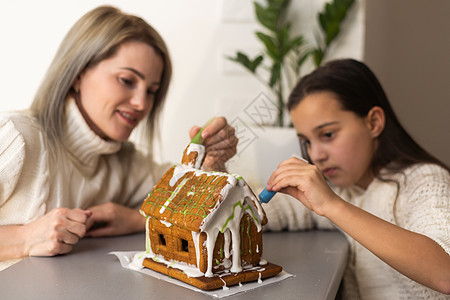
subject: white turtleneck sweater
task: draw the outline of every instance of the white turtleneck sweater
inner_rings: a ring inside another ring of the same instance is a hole
[[[429,164],[420,164],[408,168],[402,173],[392,175],[391,178],[398,181],[400,189],[396,198],[397,188],[395,184],[383,182],[377,179],[373,180],[366,190],[354,186],[344,189],[336,189],[337,194],[347,201],[378,217],[408,230],[422,234],[437,242],[450,256],[450,175],[446,170],[438,166]],[[389,266],[352,238],[347,236],[350,246],[349,260],[344,275],[344,299],[450,299],[450,296],[439,293],[415,282],[404,276]],[[283,194],[278,194],[267,204],[263,204],[268,219],[268,223],[265,229],[276,231],[284,229],[295,230],[318,228],[323,229],[334,229],[334,225],[327,219],[309,211],[298,200]]]
[[[63,155],[58,163],[49,160],[43,131],[29,112],[15,112],[0,115],[0,225],[15,225],[28,223],[57,207],[79,208],[83,209],[110,201],[133,208],[139,207],[167,166],[160,166],[148,160],[129,143],[109,142],[98,137],[88,126],[73,99],[69,99],[66,105],[65,115],[64,140],[70,155]],[[0,270],[4,269],[18,260],[0,262]]]

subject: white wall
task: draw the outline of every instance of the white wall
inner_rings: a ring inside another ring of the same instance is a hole
[[[167,42],[174,63],[174,76],[162,122],[162,160],[178,161],[182,151],[188,142],[188,130],[193,124],[201,125],[214,115],[224,115],[231,121],[239,117],[245,122],[250,122],[243,113],[244,108],[264,91],[264,87],[255,79],[237,66],[223,57],[227,54],[231,55],[238,49],[253,53],[258,49],[259,45],[254,35],[254,31],[259,28],[254,19],[252,0],[161,0],[157,1],[117,0],[106,1],[92,0],[62,1],[58,0],[23,1],[19,0],[12,1],[0,0],[0,35],[1,39],[0,56],[0,111],[25,108],[29,106],[36,90],[61,40],[70,27],[82,14],[101,4],[115,5],[127,12],[141,16],[156,28]],[[363,55],[364,15],[364,0],[359,0],[350,13],[349,19],[344,25],[345,34],[336,45],[333,57],[352,57],[360,59]],[[303,31],[313,42],[311,22],[316,22],[315,15],[326,0],[292,0],[290,13],[296,20],[294,24],[296,30]]]

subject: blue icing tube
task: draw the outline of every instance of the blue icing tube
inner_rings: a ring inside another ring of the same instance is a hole
[[[277,192],[273,191],[268,191],[265,187],[264,190],[259,194],[259,198],[261,203],[268,203],[273,197]]]
[[[277,192],[273,191],[268,191],[267,188],[263,188],[265,189],[259,194],[260,203],[268,203],[273,197]],[[301,160],[306,163],[310,163],[308,161],[301,157],[296,154],[292,154],[291,158],[292,157],[294,157]]]

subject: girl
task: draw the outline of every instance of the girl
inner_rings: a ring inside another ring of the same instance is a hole
[[[50,256],[70,252],[74,244],[85,236],[107,236],[133,233],[145,229],[145,219],[139,213],[138,208],[167,167],[156,164],[149,155],[139,152],[127,139],[141,120],[147,123],[149,145],[156,130],[156,119],[162,108],[171,77],[171,61],[164,41],[154,29],[140,18],[126,14],[113,7],[105,6],[90,11],[75,24],[65,37],[38,91],[30,110],[3,114],[0,118],[0,270],[12,264],[19,258],[27,256]],[[202,134],[207,153],[202,167],[207,170],[224,170],[225,161],[235,154],[237,141],[233,128],[229,126],[224,118],[217,118],[205,128]],[[192,138],[198,131],[199,127],[193,127],[189,133]],[[101,229],[93,224],[102,224]]]
[[[348,59],[330,62],[301,79],[290,95],[288,108],[301,145],[302,153],[310,164],[294,157],[282,162],[269,179],[267,189],[291,195],[309,209],[303,210],[284,197],[275,199],[264,206],[269,220],[269,229],[331,228],[335,225],[345,232],[351,245],[351,252],[343,282],[343,299],[448,299],[445,294],[450,294],[450,178],[448,167],[430,155],[413,140],[399,123],[378,80],[365,64]]]

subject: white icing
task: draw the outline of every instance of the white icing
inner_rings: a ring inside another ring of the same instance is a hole
[[[200,234],[201,233],[192,231],[192,236],[196,253],[197,266],[201,265],[200,264],[200,251],[199,242]]]
[[[171,180],[170,179],[169,184],[172,188],[176,183],[176,182],[186,174],[190,170],[183,165],[177,165],[174,170]]]
[[[186,183],[189,180],[186,178],[184,178],[182,182],[178,185],[171,195],[166,201],[162,207],[161,208],[159,212],[161,214],[163,214],[168,205],[169,205],[176,196],[181,189]]]
[[[214,207],[210,211],[207,217],[204,219],[200,228],[201,231],[204,231],[206,226],[211,222],[211,219],[214,219],[215,213],[220,207],[220,211],[228,211],[228,212],[232,211],[232,206],[236,203],[231,203],[231,210],[229,210],[229,206],[224,208],[223,206],[224,200],[228,201],[225,202],[230,203],[230,200],[227,200],[229,198],[228,195],[230,191],[230,190],[234,190],[235,187],[237,182],[237,179],[233,176],[225,174],[221,174],[228,177],[227,178],[227,183],[223,188],[219,194],[222,200],[223,201],[217,201]]]
[[[259,273],[258,282],[259,283],[261,284],[262,282],[261,277],[261,273]]]
[[[146,222],[146,253],[153,255],[155,255],[154,254],[151,248],[151,243],[150,236],[149,225],[151,218],[152,217],[147,217]]]
[[[256,223],[259,232],[262,228],[261,221],[262,223],[262,217],[264,214],[263,209],[261,204],[254,194],[253,193],[248,185],[242,180],[238,182],[240,183],[240,184],[244,190],[244,195],[249,198],[248,201],[252,208],[256,206],[258,213],[254,215],[257,216],[259,222]]]
[[[205,274],[206,277],[212,277],[213,275],[212,269],[213,265],[213,255],[210,255],[210,253],[213,253],[217,235],[218,235],[219,231],[217,228],[214,228],[210,231],[205,231],[207,234],[207,238],[205,242],[208,255],[207,258],[207,270]]]
[[[146,254],[145,252],[139,252],[135,254],[131,262],[129,263],[128,268],[134,270],[140,270],[144,268],[143,264],[142,264]]]
[[[229,268],[230,268],[232,264],[230,260],[228,259],[223,259],[221,263],[220,264],[213,267],[215,270],[221,268],[219,267],[224,267],[225,269],[223,270],[224,272],[229,273]]]
[[[170,228],[172,225],[172,223],[162,220],[160,220],[161,223],[165,225],[165,226]]]
[[[222,288],[224,289],[222,290],[229,290],[229,287],[226,286],[226,282],[220,277],[219,276],[220,279],[224,284]]]
[[[204,275],[198,268],[197,266],[188,264],[187,263],[174,260],[167,260],[161,255],[157,255],[148,253],[140,252],[135,255],[132,262],[127,266],[131,269],[137,266],[142,266],[142,263],[145,258],[151,259],[159,263],[163,263],[173,268],[181,269],[188,277],[199,277]]]
[[[266,265],[268,262],[264,259],[261,258],[259,264],[260,265]]]
[[[229,259],[231,254],[230,253],[230,230],[227,228],[224,233],[224,255],[226,259]]]
[[[222,263],[225,268],[228,269],[231,267],[232,263],[230,259],[226,258],[222,261],[224,262]]]
[[[224,199],[220,206],[219,210],[217,206],[212,210],[201,226],[201,230],[207,233],[207,242],[206,246],[208,255],[208,266],[205,276],[209,277],[213,275],[212,271],[213,259],[212,254],[217,236],[220,231],[224,230],[224,245],[225,257],[229,258],[232,253],[232,259],[231,272],[242,272],[240,252],[240,221],[246,209],[250,209],[250,215],[260,218],[255,222],[259,232],[261,228],[260,214],[255,214],[254,208],[253,194],[242,179],[231,189],[223,189],[224,193]],[[230,240],[229,236],[230,232],[233,244],[230,252]],[[235,177],[229,176],[235,180]]]
[[[203,145],[191,143],[192,144],[189,144],[187,151],[186,149],[186,154],[188,155],[192,152],[196,152],[199,154],[198,155],[194,164],[191,163],[187,165],[189,167],[199,169],[201,168],[201,164],[202,164],[205,153],[205,148]]]

